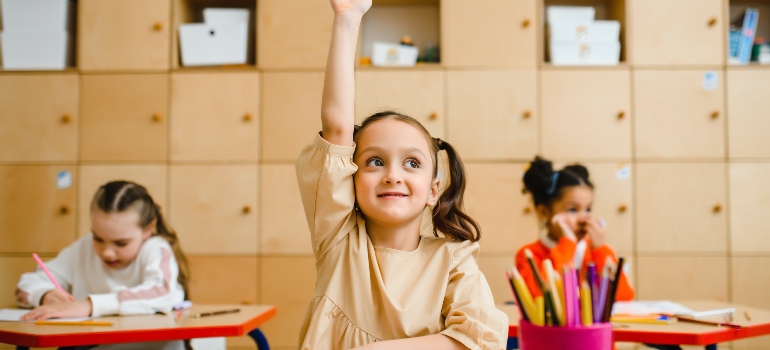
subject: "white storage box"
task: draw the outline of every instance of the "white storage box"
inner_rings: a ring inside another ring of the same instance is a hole
[[[225,24],[244,23],[248,25],[249,21],[249,9],[227,8],[204,8],[203,13],[204,23],[211,25],[218,24]]]
[[[619,41],[620,25],[619,21],[592,21],[583,23],[577,22],[556,22],[549,24],[550,42],[553,43],[613,43]]]
[[[0,0],[2,16],[3,32],[48,32],[71,31],[74,23],[70,23],[73,17],[74,5],[72,0]]]
[[[398,44],[394,44],[381,42],[373,42],[372,63],[375,66],[412,66],[416,65],[419,49],[415,47]]]
[[[2,47],[2,63],[3,69],[10,70],[24,70],[63,69],[70,64],[69,60],[71,47],[70,43],[71,39],[66,31],[37,33],[29,32],[9,32],[5,31],[0,34],[0,44]]]
[[[595,17],[595,8],[588,6],[549,6],[547,9],[547,24],[560,23],[585,23],[592,22]]]
[[[182,66],[189,66],[217,65],[226,64],[243,64],[247,62],[247,52],[248,24],[244,23],[208,25],[210,24],[195,23],[181,25],[179,31]]]
[[[550,57],[552,65],[617,65],[620,57],[620,42],[613,43],[556,43],[550,45]]]

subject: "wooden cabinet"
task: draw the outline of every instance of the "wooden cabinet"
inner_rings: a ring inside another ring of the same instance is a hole
[[[725,156],[725,143],[724,84],[722,71],[684,70],[634,70],[636,156],[642,158],[720,158]]]
[[[101,164],[97,165],[83,165],[79,167],[78,200],[78,236],[88,235],[91,231],[90,213],[92,200],[99,187],[111,181],[120,180],[133,181],[145,187],[153,199],[161,208],[161,214],[168,220],[167,190],[168,170],[166,165],[130,164],[124,164],[114,165]],[[172,222],[168,222],[171,227],[175,227]]]
[[[478,0],[474,1],[458,0],[442,0],[441,5],[441,58],[443,66],[452,67],[520,67],[535,68],[537,63],[537,28],[541,28],[540,18],[536,13],[536,0],[515,1],[501,0]]]
[[[380,111],[391,110],[407,115],[421,122],[430,133],[432,137],[444,137],[444,122],[446,117],[444,111],[444,72],[437,69],[411,70],[373,69],[356,72],[356,95],[355,108],[356,122],[359,123],[368,116]]]
[[[175,161],[200,161],[205,160],[228,161],[256,161],[259,157],[260,76],[257,72],[240,72],[216,73],[212,72],[198,73],[173,73],[171,79],[171,116],[173,127],[171,131],[171,159]]]
[[[169,45],[172,38],[169,34],[170,8],[170,0],[142,0],[122,1],[80,0],[78,4],[77,29],[77,57],[78,67],[83,70],[160,70],[169,68]]]
[[[733,256],[731,259],[730,270],[730,279],[732,302],[743,305],[764,309],[766,310],[770,308],[770,299],[767,298],[767,291],[770,290],[770,270],[762,267],[770,266],[770,257],[737,257]],[[733,343],[732,349],[737,350],[748,350],[761,349],[770,343],[770,336],[765,336],[761,337],[756,337],[734,342]],[[736,315],[736,320],[741,320],[745,315]]]
[[[631,109],[630,72],[626,69],[559,69],[544,70],[541,72],[542,134],[542,151],[544,156],[557,159],[563,159],[573,161],[577,159],[605,159],[631,160],[631,120],[634,116]]]
[[[257,4],[257,63],[259,67],[268,69],[281,68],[325,68],[332,28],[333,12],[328,2],[312,0],[259,0]]]
[[[637,65],[662,66],[689,65],[721,65],[725,64],[727,23],[722,0],[680,0],[676,1],[658,0],[626,0],[629,18],[628,25],[629,49],[632,64]]]
[[[30,257],[25,256],[23,257],[0,257],[0,304],[4,307],[15,307],[15,290],[20,278],[23,273],[31,272],[35,270],[37,266],[34,260]],[[41,256],[42,261],[47,261],[51,258],[46,256]]]
[[[730,172],[729,176],[730,200],[730,230],[731,248],[733,253],[746,253],[750,254],[765,253],[770,251],[770,242],[768,238],[768,230],[765,217],[770,204],[770,187],[766,184],[770,176],[770,163],[758,163],[738,164],[734,163],[729,165]]]
[[[728,301],[728,258],[722,257],[688,256],[666,257],[657,257],[639,256],[637,260],[638,285],[635,286],[637,300],[711,300]]]
[[[258,250],[257,213],[259,213],[257,183],[258,169],[257,165],[172,165],[170,169],[169,208],[169,219],[176,229],[185,252],[189,254],[256,254]]]
[[[188,299],[193,300],[198,303],[215,304],[258,304],[259,296],[259,259],[255,256],[222,257],[206,256],[187,256],[191,273],[189,286],[190,292]]]
[[[464,160],[530,159],[538,152],[538,122],[537,75],[534,70],[508,71],[481,71],[460,70],[447,72],[447,139],[457,150]]]
[[[304,319],[307,309],[313,298],[316,279],[315,258],[311,256],[272,256],[261,258],[261,272],[260,276],[261,296],[261,304],[275,305],[280,311],[274,318],[260,327],[269,341],[271,347],[280,348],[290,348],[297,347],[298,341],[298,330]]]
[[[76,202],[76,191],[77,169],[73,166],[41,166],[0,166],[0,208],[0,243],[0,253],[33,252],[57,252],[75,240]]]
[[[299,155],[304,146],[312,142],[316,134],[321,131],[321,98],[324,78],[324,74],[319,72],[270,72],[263,74],[263,80],[262,99],[263,103],[262,132],[262,159],[269,161],[295,161]]]
[[[633,166],[629,163],[589,163],[584,165],[589,169],[589,178],[595,187],[592,212],[595,217],[603,219],[606,223],[605,234],[606,243],[613,247],[618,254],[627,254],[633,252],[634,245],[633,228],[634,203],[633,198]]]
[[[124,75],[82,75],[82,96],[81,105],[82,113],[80,145],[81,157],[82,161],[163,161],[167,160],[168,104],[168,74],[128,74]]]
[[[303,207],[295,172],[294,164],[266,164],[261,167],[262,173],[260,194],[265,205],[261,205],[260,236],[260,246],[262,254],[312,254],[311,237]]]
[[[767,96],[770,96],[770,70],[764,69],[728,69],[727,74],[727,124],[729,145],[728,149],[730,158],[770,158],[770,139],[766,133],[770,128],[770,119],[767,112]]]
[[[478,259],[478,265],[479,269],[484,275],[492,292],[495,303],[499,305],[510,301],[514,301],[514,298],[509,281],[503,276],[508,267],[515,266],[514,252],[507,254],[496,254],[492,255],[484,253],[486,246],[483,240],[480,242],[482,253]]]
[[[637,252],[660,253],[665,252],[681,254],[692,253],[727,253],[726,182],[726,171],[724,163],[677,163],[673,164],[649,163],[637,163],[636,168],[637,224]]]
[[[503,253],[510,254],[511,258],[519,247],[537,240],[539,232],[538,221],[531,201],[528,195],[522,193],[523,184],[521,179],[527,164],[516,163],[514,164],[466,164],[467,179],[465,197],[466,213],[479,223],[482,232],[481,241],[484,253],[489,254]]]

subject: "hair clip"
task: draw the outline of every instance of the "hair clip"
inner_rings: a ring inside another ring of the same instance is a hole
[[[550,186],[547,192],[547,196],[552,196],[555,192],[560,173],[558,170],[551,175],[550,184]]]

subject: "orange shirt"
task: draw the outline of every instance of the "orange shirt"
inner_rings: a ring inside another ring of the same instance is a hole
[[[515,262],[516,266],[526,283],[532,293],[533,297],[542,295],[541,294],[534,276],[530,268],[524,250],[529,249],[532,253],[533,257],[533,261],[540,270],[541,276],[545,276],[545,271],[542,266],[543,260],[550,259],[555,270],[561,272],[563,267],[568,266],[574,259],[577,243],[563,236],[551,249],[544,243],[540,239],[519,249],[515,257]],[[610,257],[613,261],[617,263],[617,258],[613,249],[606,244],[594,250],[590,250],[590,242],[585,238],[587,247],[583,259],[580,276],[582,281],[586,273],[588,263],[595,263],[599,275],[603,270],[607,257]],[[634,299],[634,291],[627,279],[626,274],[622,272],[616,296],[616,300],[621,301],[628,301]]]

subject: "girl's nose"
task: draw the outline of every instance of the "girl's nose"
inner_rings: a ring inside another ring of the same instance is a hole
[[[400,184],[403,180],[402,178],[396,169],[389,169],[385,177],[383,178],[383,182],[387,184]]]

